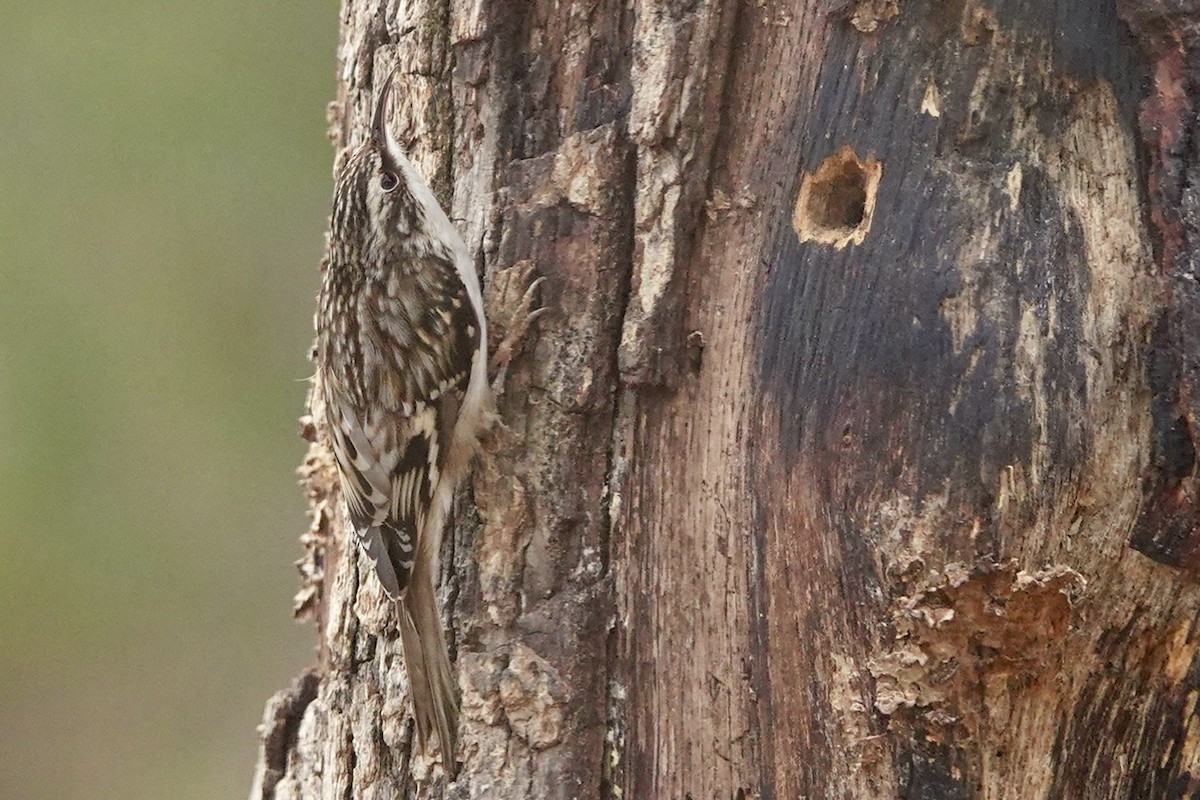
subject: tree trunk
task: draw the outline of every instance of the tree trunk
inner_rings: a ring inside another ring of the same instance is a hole
[[[1185,0],[839,0],[692,0],[473,2],[344,0],[332,136],[338,148],[362,135],[377,88],[395,71],[404,93],[394,124],[477,255],[497,329],[532,275],[545,276],[541,328],[510,370],[501,430],[460,501],[444,560],[443,597],[463,696],[462,771],[452,785],[415,748],[391,607],[348,540],[320,426],[304,425],[313,447],[303,470],[312,508],[297,609],[319,625],[320,662],[268,704],[253,798],[1013,798],[1189,797],[1200,791],[1198,515],[1194,420],[1200,401],[1200,137],[1196,137],[1199,4]]]

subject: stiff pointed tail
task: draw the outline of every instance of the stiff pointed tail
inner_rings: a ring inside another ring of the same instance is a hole
[[[397,602],[400,633],[406,667],[408,674],[418,741],[422,748],[428,747],[431,732],[436,730],[441,749],[443,768],[453,776],[456,765],[455,755],[459,710],[456,681],[450,664],[447,645],[438,612],[431,582],[426,575],[417,574],[410,583],[404,597]]]

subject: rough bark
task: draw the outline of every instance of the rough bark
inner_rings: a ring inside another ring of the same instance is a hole
[[[254,798],[1145,798],[1194,796],[1200,788],[1198,556],[1195,423],[1200,350],[1197,4],[1176,0],[837,0],[603,0],[524,3],[344,0],[332,137],[339,148],[361,135],[376,88],[394,71],[406,90],[395,124],[477,255],[496,327],[532,275],[545,276],[541,330],[512,368],[501,408],[507,426],[475,470],[446,549],[443,592],[464,699],[462,771],[452,786],[414,748],[391,609],[346,537],[320,426],[304,425],[312,446],[303,474],[313,510],[297,610],[318,623],[319,663],[268,704]]]

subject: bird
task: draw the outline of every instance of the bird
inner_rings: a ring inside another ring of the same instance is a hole
[[[337,159],[328,243],[317,307],[317,376],[328,438],[354,539],[370,561],[386,595],[394,602],[419,746],[426,748],[436,733],[443,765],[454,765],[459,709],[457,687],[436,602],[435,584],[442,533],[457,484],[465,474],[493,417],[494,395],[488,380],[488,334],[480,281],[463,240],[389,128],[388,120],[394,92],[394,75],[386,81],[376,100],[368,133]]]

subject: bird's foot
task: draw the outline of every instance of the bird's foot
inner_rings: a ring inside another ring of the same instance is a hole
[[[490,294],[496,298],[495,306],[512,307],[513,303],[511,299],[518,291],[522,292],[512,311],[489,315],[489,322],[503,320],[503,324],[495,326],[504,333],[489,362],[489,372],[493,394],[497,397],[503,394],[508,365],[521,350],[532,324],[546,311],[545,307],[537,306],[535,298],[545,278],[540,277],[530,280],[533,269],[533,262],[524,262],[499,274],[496,281],[503,282]]]

